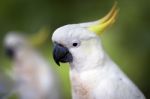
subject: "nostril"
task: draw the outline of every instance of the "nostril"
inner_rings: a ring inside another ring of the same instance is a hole
[[[11,58],[15,57],[14,56],[14,52],[12,48],[6,48],[5,51],[6,55]]]

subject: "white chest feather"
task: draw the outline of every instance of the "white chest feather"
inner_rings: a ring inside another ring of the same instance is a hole
[[[112,66],[114,65],[113,63],[111,67],[107,66],[103,68],[99,68],[91,70],[79,72],[73,70],[72,69],[70,73],[72,86],[72,91],[73,99],[145,99],[143,95],[140,91],[120,70],[116,66]],[[108,63],[107,65],[109,65]]]
[[[74,71],[71,71],[70,74],[72,86],[72,91],[73,99],[94,99],[92,95],[93,91],[95,88],[97,83],[96,79],[96,75],[98,75],[94,72],[96,71],[90,71],[82,73],[78,73]],[[94,75],[91,75],[92,72]]]

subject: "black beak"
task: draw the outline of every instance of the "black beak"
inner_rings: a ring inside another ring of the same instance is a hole
[[[65,47],[59,44],[55,44],[53,52],[53,57],[56,63],[56,64],[60,66],[60,63],[59,62],[65,63],[68,62],[72,62],[73,58],[71,53],[69,52],[68,48]]]
[[[12,48],[6,47],[5,50],[6,55],[10,58],[13,58],[14,56],[14,50]]]

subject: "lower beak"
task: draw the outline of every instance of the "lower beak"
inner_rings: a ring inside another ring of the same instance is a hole
[[[65,63],[68,62],[72,62],[73,58],[71,53],[69,52],[68,48],[62,46],[58,44],[55,44],[53,52],[53,57],[56,63],[56,64],[60,66],[60,63],[59,62]]]

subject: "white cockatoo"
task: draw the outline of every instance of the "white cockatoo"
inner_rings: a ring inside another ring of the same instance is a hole
[[[30,43],[28,39],[22,35],[18,33],[11,32],[7,34],[5,38],[4,45],[5,46],[7,55],[12,59],[12,66],[13,72],[12,72],[14,80],[15,80],[16,84],[16,93],[19,95],[20,99],[62,99],[60,96],[60,91],[59,93],[58,86],[60,86],[56,83],[58,83],[57,76],[54,72],[50,66],[50,64],[33,48]]]
[[[70,77],[72,88],[72,95],[73,99],[145,99],[144,95],[141,92],[133,83],[119,68],[107,54],[103,49],[103,47],[101,43],[101,39],[99,38],[98,34],[100,34],[109,26],[114,23],[118,12],[118,10],[115,4],[110,12],[103,18],[97,21],[85,23],[75,24],[71,24],[63,26],[59,28],[55,31],[54,32],[52,36],[52,41],[54,42],[54,46],[53,55],[55,62],[60,66],[59,62],[66,63],[64,62],[69,62],[70,66]]]

